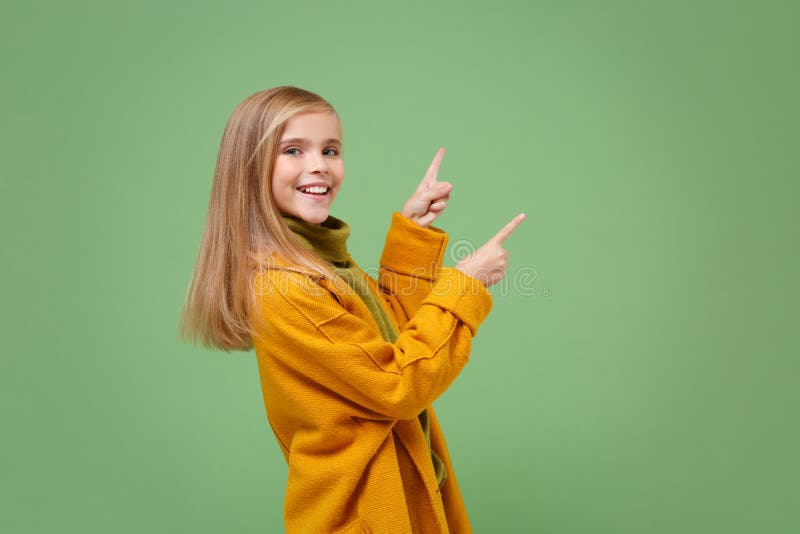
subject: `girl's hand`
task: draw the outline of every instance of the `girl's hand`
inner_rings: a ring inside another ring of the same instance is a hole
[[[519,214],[485,244],[476,251],[459,261],[455,268],[480,281],[487,287],[496,283],[504,277],[508,264],[508,251],[502,248],[502,244],[525,219],[525,214]]]
[[[444,148],[440,148],[437,152],[424,177],[413,194],[405,204],[401,214],[423,227],[428,227],[444,210],[453,185],[448,182],[437,182],[438,171],[445,152]]]

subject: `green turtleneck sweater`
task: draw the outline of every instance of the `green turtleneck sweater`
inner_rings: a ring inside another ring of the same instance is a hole
[[[350,227],[343,221],[331,216],[318,226],[293,216],[284,214],[283,218],[293,233],[303,245],[311,249],[321,257],[331,263],[336,271],[360,297],[371,313],[384,339],[393,344],[398,334],[385,310],[365,279],[364,274],[354,262],[347,251],[346,242],[350,234]],[[418,417],[426,437],[437,480],[440,486],[446,478],[444,463],[430,447],[430,422],[426,409]]]

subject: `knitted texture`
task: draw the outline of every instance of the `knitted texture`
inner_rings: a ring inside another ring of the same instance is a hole
[[[392,344],[396,341],[398,334],[392,323],[387,311],[381,303],[379,298],[366,281],[367,275],[358,266],[347,251],[346,241],[350,234],[349,225],[340,219],[331,216],[319,226],[289,215],[284,215],[283,218],[300,242],[318,254],[333,265],[336,271],[365,303],[384,339]],[[430,422],[427,410],[423,410],[418,417],[430,449],[431,460],[440,486],[446,477],[446,471],[442,460],[430,446]]]
[[[364,277],[373,292],[380,297],[394,328],[400,333],[392,344],[379,333],[369,308],[354,291],[346,291],[317,274],[273,257],[270,267],[254,272],[253,280],[265,326],[253,338],[268,419],[289,465],[284,512],[286,532],[388,532],[455,533],[472,532],[440,425],[430,404],[445,391],[468,361],[472,338],[492,307],[492,298],[483,284],[453,268],[440,266],[448,236],[436,228],[424,229],[395,212],[382,257],[378,281]],[[417,417],[426,408],[430,419],[430,445],[441,457],[447,476],[440,488],[432,465],[429,444]]]

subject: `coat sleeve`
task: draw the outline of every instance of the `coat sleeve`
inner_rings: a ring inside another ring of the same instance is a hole
[[[385,298],[393,309],[401,325],[413,316],[432,289],[442,262],[448,239],[446,232],[434,227],[423,228],[398,212],[394,212],[391,224],[380,260],[378,283]]]
[[[261,299],[264,333],[253,340],[280,365],[291,370],[291,375],[306,383],[312,383],[349,401],[363,418],[382,420],[413,419],[447,389],[467,362],[473,336],[492,307],[492,298],[483,284],[452,268],[441,268],[429,292],[421,301],[416,312],[404,326],[394,343],[387,342],[369,320],[348,311],[341,303],[339,295],[321,279],[315,280],[301,273],[270,269],[261,275],[269,278],[258,282],[266,289]]]

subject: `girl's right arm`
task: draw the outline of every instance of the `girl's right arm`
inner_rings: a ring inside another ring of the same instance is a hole
[[[442,263],[448,235],[436,227],[422,228],[399,213],[394,213],[380,261],[379,280],[380,288],[402,324],[416,312],[421,302],[433,287]],[[508,253],[503,247],[504,242],[525,219],[525,214],[518,214],[493,237],[475,251],[459,261],[455,268],[487,287],[496,283],[504,277],[508,264]]]
[[[468,361],[472,338],[492,307],[492,298],[483,284],[453,268],[440,268],[435,282],[415,313],[405,325],[394,343],[385,342],[370,318],[350,313],[342,304],[342,297],[323,279],[313,279],[302,273],[274,269],[259,273],[258,287],[266,288],[260,300],[266,329],[254,338],[257,352],[269,358],[270,364],[279,365],[304,384],[319,384],[325,389],[347,399],[359,417],[377,420],[413,419],[445,391]]]

